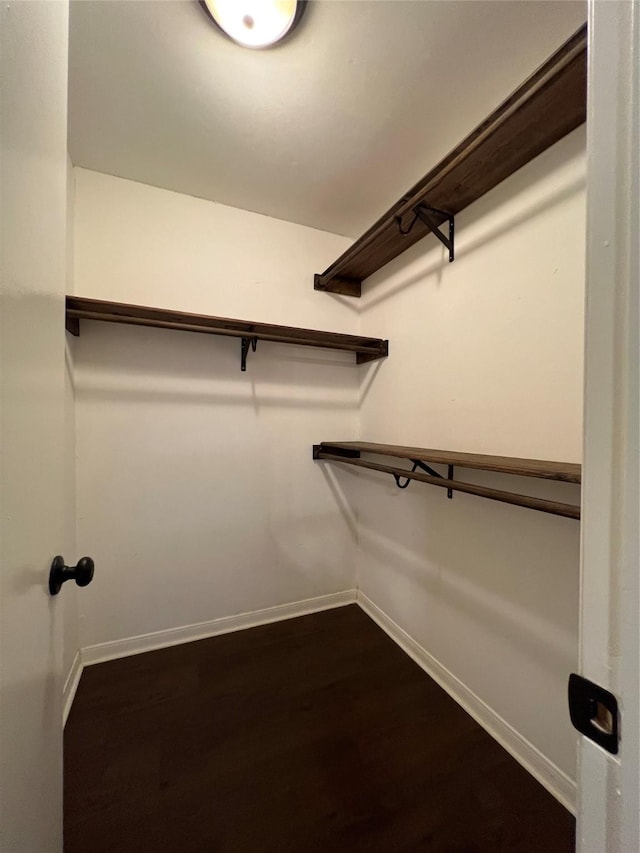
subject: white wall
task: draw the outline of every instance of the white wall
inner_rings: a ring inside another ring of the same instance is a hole
[[[466,451],[569,461],[581,460],[584,263],[584,130],[580,128],[456,217],[456,261],[449,265],[434,237],[421,242],[364,283],[362,305],[362,334],[389,336],[391,357],[381,365],[374,382],[362,387],[361,436],[366,440]],[[566,678],[577,662],[579,522],[459,494],[450,502],[443,491],[417,483],[400,492],[389,476],[358,472],[351,477],[357,483],[360,543],[358,580],[361,590],[471,692],[511,726],[570,778],[575,779],[575,734],[570,725],[566,701]],[[464,479],[578,503],[579,487],[460,471]]]
[[[311,445],[325,435],[354,435],[357,431],[357,393],[359,368],[351,354],[261,343],[242,374],[239,339],[83,322],[75,353],[77,453],[78,554],[91,554],[96,560],[96,580],[80,594],[82,646],[94,645],[340,591],[355,586],[356,538],[354,518],[336,505],[331,482],[311,459]],[[350,243],[347,239],[125,180],[76,169],[75,290],[78,295],[322,329],[357,332],[358,314],[314,292],[311,278]]]

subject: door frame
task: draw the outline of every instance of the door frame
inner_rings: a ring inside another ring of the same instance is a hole
[[[639,642],[640,606],[638,577],[639,471],[639,398],[638,217],[640,58],[640,6],[636,0],[589,0],[587,151],[587,184],[584,455],[579,656],[579,673],[613,693],[619,702],[621,734],[618,755],[613,755],[582,735],[578,744],[577,853],[629,853],[640,848],[640,783]]]

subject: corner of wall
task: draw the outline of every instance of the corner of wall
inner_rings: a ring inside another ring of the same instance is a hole
[[[392,639],[446,692],[516,760],[566,808],[575,816],[577,804],[577,784],[548,757],[532,744],[443,665],[395,622],[364,593],[358,589],[357,604]]]

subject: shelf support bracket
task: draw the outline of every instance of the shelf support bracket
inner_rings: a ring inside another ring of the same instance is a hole
[[[244,372],[246,371],[247,356],[250,348],[254,353],[256,350],[258,341],[257,337],[242,337],[241,342],[241,371]]]
[[[454,215],[428,206],[423,202],[421,202],[413,208],[414,218],[407,229],[403,229],[402,222],[402,217],[398,216],[396,220],[398,224],[399,233],[403,236],[408,236],[411,231],[419,218],[448,250],[449,254],[449,263],[453,262],[455,258],[455,245],[454,241],[455,233],[455,226]],[[448,223],[448,237],[442,232],[436,219],[438,217],[443,217]]]
[[[67,315],[65,319],[65,326],[66,330],[71,334],[76,337],[80,335],[80,322],[79,318],[75,317],[70,317]]]
[[[444,477],[428,465],[419,460],[410,460],[414,463],[410,473],[414,473],[418,468],[430,475],[441,479],[445,479]],[[401,489],[406,489],[411,481],[409,478],[405,478],[404,483],[401,483],[402,476],[398,474],[393,474],[397,487]],[[451,481],[454,476],[454,465],[448,465],[448,470],[447,479]],[[453,499],[453,490],[449,487],[447,490],[447,499]]]
[[[442,475],[420,460],[410,460],[414,463],[410,473],[414,473],[418,468],[431,476],[443,479]],[[396,482],[397,487],[401,489],[406,489],[411,481],[408,477],[402,485],[401,482],[402,476],[394,473],[393,475]]]
[[[360,451],[344,448],[338,448],[332,447],[328,449],[332,455],[343,457],[347,459],[352,458],[350,459],[360,458]],[[313,444],[313,460],[321,460],[322,458],[320,454],[324,451],[322,444]]]

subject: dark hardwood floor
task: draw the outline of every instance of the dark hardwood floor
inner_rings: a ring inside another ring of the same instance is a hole
[[[340,851],[460,853],[570,853],[574,848],[574,818],[454,702],[355,605],[85,668],[65,731],[65,852],[77,853],[336,853]]]

